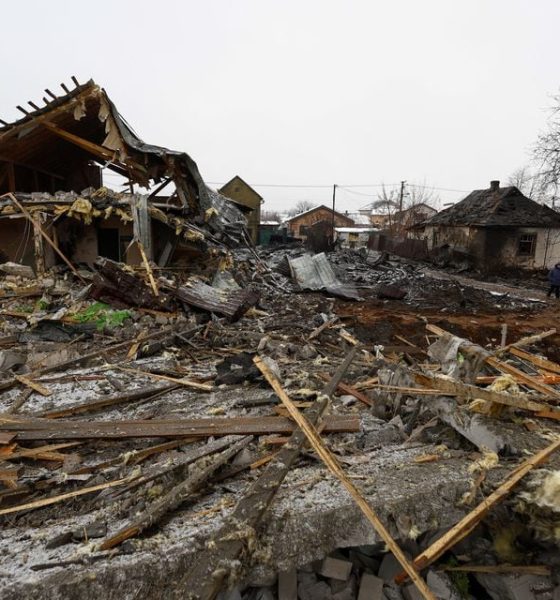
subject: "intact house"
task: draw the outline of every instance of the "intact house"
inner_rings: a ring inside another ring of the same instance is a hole
[[[328,229],[332,240],[333,214],[335,227],[350,227],[354,226],[354,221],[349,217],[343,214],[333,210],[323,205],[321,205],[288,218],[284,223],[289,235],[300,239],[306,241],[312,227]]]
[[[33,111],[18,107],[24,116],[11,124],[1,120],[0,135],[0,261],[10,261],[28,264],[41,272],[62,261],[61,254],[74,262],[92,263],[98,255],[135,265],[150,259],[160,266],[179,261],[188,264],[239,243],[246,237],[246,219],[233,203],[206,186],[194,161],[186,153],[148,144],[142,141],[123,118],[105,91],[92,81],[81,85],[74,79],[76,86],[72,91],[63,85],[64,94],[57,96],[49,90],[42,109],[30,101]],[[118,174],[126,192],[114,192],[103,185],[106,172]]]
[[[488,270],[509,267],[536,269],[550,267],[560,261],[560,214],[547,206],[542,205],[523,195],[519,189],[513,186],[501,187],[498,181],[492,181],[489,188],[474,191],[458,203],[436,214],[412,229],[420,230],[430,249],[446,248],[466,255],[471,261]]]
[[[219,193],[225,196],[234,202],[241,211],[246,215],[248,223],[248,229],[252,240],[255,245],[259,243],[259,228],[261,216],[261,206],[263,199],[255,190],[240,177],[237,175],[219,189]]]

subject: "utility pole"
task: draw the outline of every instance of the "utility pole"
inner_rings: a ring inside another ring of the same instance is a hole
[[[332,245],[334,249],[335,235],[335,210],[336,196],[336,192],[337,184],[333,184],[332,206]]]
[[[404,192],[406,181],[401,181],[400,195],[399,200],[399,212],[402,212],[403,208],[403,202]]]

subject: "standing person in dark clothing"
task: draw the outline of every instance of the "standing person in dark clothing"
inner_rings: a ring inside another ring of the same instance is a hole
[[[554,268],[549,271],[548,275],[548,279],[550,284],[550,288],[547,294],[547,297],[550,297],[553,292],[554,292],[557,299],[560,298],[560,263],[557,263]]]

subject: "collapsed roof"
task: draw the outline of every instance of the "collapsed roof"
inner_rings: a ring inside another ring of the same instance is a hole
[[[122,116],[105,91],[91,80],[81,86],[74,80],[77,86],[71,91],[64,85],[65,95],[58,97],[47,89],[50,99],[43,98],[46,104],[42,109],[30,102],[35,110],[31,111],[18,107],[25,117],[0,127],[0,194],[7,192],[48,192],[52,194],[56,191],[79,192],[85,188],[101,186],[100,167],[106,168],[145,188],[156,186],[151,195],[157,194],[170,182],[177,188],[168,200],[169,204],[181,209],[183,216],[200,216],[211,210],[220,217],[214,220],[223,226],[244,223],[245,219],[235,206],[205,185],[196,164],[187,153],[149,144],[141,140]]]
[[[499,182],[491,182],[491,188],[473,191],[463,200],[452,206],[439,212],[421,225],[475,226],[480,227],[560,227],[560,214],[548,207],[540,204],[527,197],[515,186],[499,187]]]

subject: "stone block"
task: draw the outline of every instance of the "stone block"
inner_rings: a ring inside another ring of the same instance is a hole
[[[343,581],[347,581],[352,569],[352,564],[348,561],[343,560],[331,557],[328,557],[324,559],[319,572],[322,576]]]
[[[297,584],[298,582],[297,571],[294,569],[289,571],[279,572],[278,577],[278,600],[297,600]]]
[[[364,573],[361,578],[359,592],[357,600],[383,600],[383,587],[384,583],[382,579],[374,575]]]

